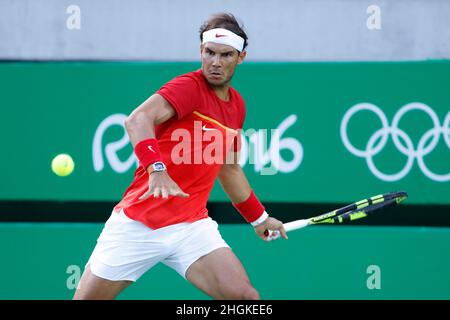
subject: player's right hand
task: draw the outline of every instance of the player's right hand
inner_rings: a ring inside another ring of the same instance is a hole
[[[270,232],[275,232],[273,231],[279,232],[279,233],[283,238],[287,240],[288,238],[282,222],[272,217],[268,217],[264,222],[253,228],[258,236],[265,241],[270,241],[273,239],[269,239]]]
[[[163,197],[161,198],[166,199],[170,196],[179,196],[184,198],[190,195],[186,193],[181,190],[181,189],[172,179],[168,174],[167,171],[163,171],[159,172],[153,172],[149,177],[149,188],[146,193],[139,197],[139,200],[144,200],[148,198],[152,195],[156,198]]]

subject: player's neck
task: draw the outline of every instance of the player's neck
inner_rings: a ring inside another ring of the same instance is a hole
[[[213,89],[218,98],[224,101],[229,101],[230,97],[229,93],[229,89],[230,85],[228,84],[226,84],[222,86],[212,86]]]

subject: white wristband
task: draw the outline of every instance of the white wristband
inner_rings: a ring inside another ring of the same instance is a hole
[[[269,216],[267,212],[265,210],[258,219],[252,222],[251,223],[252,226],[255,227],[263,223],[268,217]]]

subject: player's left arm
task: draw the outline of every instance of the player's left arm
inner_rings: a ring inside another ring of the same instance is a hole
[[[256,200],[259,203],[254,194],[252,196],[252,189],[242,169],[237,160],[239,160],[238,153],[232,153],[233,161],[223,164],[218,176],[220,184],[227,195],[236,208],[244,208],[241,213],[247,221],[253,225],[258,236],[264,240],[268,238],[263,234],[267,230],[279,230],[283,238],[288,239],[282,222],[272,217],[268,216],[264,219],[266,215],[266,211],[258,217],[253,215],[250,211],[254,208],[259,211],[261,211],[259,206],[254,204]],[[249,220],[247,217],[249,214],[253,217],[254,221]],[[262,217],[264,221],[257,221],[261,219]]]

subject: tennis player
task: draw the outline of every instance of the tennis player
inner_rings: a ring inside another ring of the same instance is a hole
[[[168,82],[132,112],[124,123],[139,162],[133,181],[125,192],[122,200],[115,206],[98,239],[97,244],[88,262],[73,299],[113,299],[124,289],[157,263],[161,262],[172,268],[198,288],[214,299],[259,299],[260,295],[251,284],[242,264],[221,236],[216,222],[208,216],[206,205],[210,192],[217,177],[234,206],[253,227],[259,237],[266,241],[265,229],[279,230],[283,237],[287,238],[282,222],[269,216],[251,188],[237,160],[239,148],[239,131],[243,126],[245,115],[245,106],[241,95],[229,85],[237,67],[246,58],[247,35],[232,14],[221,13],[211,17],[200,29],[202,69],[182,75]]]

